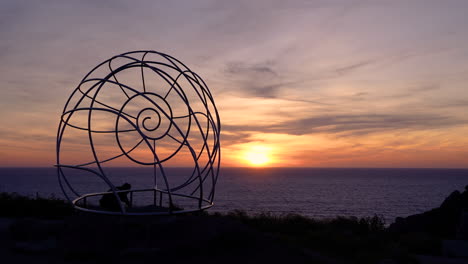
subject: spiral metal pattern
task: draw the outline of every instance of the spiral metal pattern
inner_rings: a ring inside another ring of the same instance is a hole
[[[153,51],[133,51],[112,57],[93,68],[83,79],[68,99],[62,113],[57,135],[57,169],[59,183],[65,196],[80,210],[98,213],[115,214],[102,209],[90,209],[78,204],[89,196],[104,195],[106,190],[99,194],[81,193],[74,188],[69,180],[67,173],[70,169],[90,173],[104,181],[121,205],[119,214],[172,214],[172,202],[175,196],[185,197],[194,202],[193,207],[178,212],[185,212],[201,210],[212,207],[220,163],[220,119],[211,93],[204,81],[180,61],[164,53]],[[149,188],[131,191],[151,191],[168,196],[170,207],[167,212],[130,212],[121,204],[116,185],[109,178],[105,169],[106,165],[121,160],[131,161],[135,165],[152,168],[154,178]],[[85,149],[89,149],[91,159],[84,162],[65,161],[66,154],[63,146],[66,142],[74,140],[73,133],[86,133]],[[192,167],[191,171],[184,181],[172,186],[165,164],[183,155]],[[105,158],[106,151],[100,151],[99,143],[103,136],[107,136],[105,147],[117,149],[116,154]]]

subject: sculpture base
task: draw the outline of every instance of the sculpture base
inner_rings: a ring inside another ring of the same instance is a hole
[[[143,216],[154,215],[169,215],[189,213],[205,210],[213,206],[213,203],[206,199],[200,199],[200,197],[177,193],[170,192],[158,189],[137,189],[133,190],[128,190],[113,192],[112,191],[108,192],[92,193],[82,195],[72,201],[73,207],[77,210],[84,212],[97,214],[114,215]],[[120,202],[119,208],[105,208],[101,206],[90,204],[88,201],[93,198],[101,198],[105,195],[114,195],[117,202],[118,193],[125,193],[130,196],[129,201],[129,207]],[[142,206],[133,206],[133,193],[148,193],[153,196],[153,204]],[[187,209],[181,208],[173,203],[173,198],[182,199],[189,201],[195,205]],[[168,205],[163,205],[162,200],[163,195],[171,198],[168,198]]]

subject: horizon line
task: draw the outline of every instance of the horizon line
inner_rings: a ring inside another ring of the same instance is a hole
[[[248,166],[224,166],[219,168],[220,170],[225,169],[457,169],[468,170],[468,167],[317,167],[319,166],[314,167],[290,166],[292,167],[282,166],[264,166],[260,167]],[[53,168],[57,168],[53,165],[49,166],[0,166],[0,169],[16,169],[35,168],[40,169]],[[105,168],[120,168],[137,169],[146,168],[150,169],[150,166],[145,167],[141,166],[111,166]],[[194,168],[187,166],[166,166],[166,168],[190,168]]]

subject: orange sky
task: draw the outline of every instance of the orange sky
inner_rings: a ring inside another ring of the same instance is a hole
[[[86,73],[99,63],[115,55],[131,50],[152,49],[167,53],[181,60],[204,79],[214,96],[222,122],[222,166],[382,167],[468,167],[468,30],[467,3],[462,1],[337,1],[317,1],[301,1],[212,1],[176,3],[145,1],[134,3],[115,1],[112,6],[90,2],[62,3],[23,3],[16,1],[4,1],[0,5],[5,22],[0,27],[2,38],[0,80],[1,94],[0,101],[0,166],[52,166],[55,162],[55,144],[57,127],[65,101]],[[73,158],[86,160],[90,153],[86,142],[82,142],[69,152]],[[184,156],[172,165],[184,166]],[[114,166],[126,166],[132,164],[122,160]]]

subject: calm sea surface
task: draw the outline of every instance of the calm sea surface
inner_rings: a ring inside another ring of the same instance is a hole
[[[250,213],[269,212],[276,214],[297,213],[307,216],[322,218],[338,216],[372,216],[376,214],[383,215],[389,224],[393,222],[395,217],[419,213],[438,206],[454,190],[462,191],[468,183],[468,169],[338,169],[306,168],[272,168],[266,169],[222,168],[216,191],[215,206],[209,210],[224,212],[239,208]],[[52,168],[0,168],[0,191],[13,192],[30,195],[40,194],[46,196],[53,195],[63,197],[57,181],[56,170]],[[116,183],[130,182],[136,187],[143,187],[143,179],[147,179],[152,172],[144,169],[124,168],[113,168],[108,170]],[[92,191],[104,191],[95,189],[96,178],[86,177],[76,181],[75,186]],[[187,174],[185,169],[172,169],[181,175]]]

